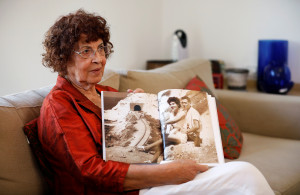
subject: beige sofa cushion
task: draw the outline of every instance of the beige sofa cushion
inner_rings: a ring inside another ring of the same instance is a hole
[[[181,89],[185,87],[188,82],[197,74],[201,79],[205,81],[209,88],[214,92],[214,87],[212,78],[212,74],[210,61],[206,60],[198,59],[186,59],[163,67],[151,70],[130,70],[125,73],[121,71],[118,73],[122,74],[120,80],[120,91],[125,91],[129,89],[141,88],[145,90],[145,92],[152,93],[157,93],[162,90],[167,89],[172,89],[177,88]]]
[[[23,132],[23,126],[28,122],[37,117],[38,117],[43,100],[53,86],[53,85],[47,87],[35,90],[28,91],[16,94],[0,97],[0,170],[0,194],[28,194],[32,195],[37,194],[45,194],[46,186],[40,171]],[[119,88],[119,75],[110,70],[106,70],[102,80],[99,84],[107,85],[117,89]]]
[[[300,154],[300,140],[294,140],[278,138],[275,138],[264,136],[247,133],[243,133],[244,140],[243,149],[239,158],[238,161],[246,161],[251,163],[257,167],[262,173],[265,177],[273,190],[281,193],[282,194],[299,194],[300,190],[300,168],[299,164]]]
[[[104,72],[104,74],[100,83],[98,84],[109,86],[113,88],[118,90],[119,88],[120,79],[120,75],[113,71],[114,70],[108,69],[106,68]]]
[[[296,96],[270,94],[253,92],[245,92],[229,90],[221,90],[217,89],[216,92],[220,98],[218,98],[222,104],[226,107],[228,111],[235,120],[239,126],[242,131],[250,133],[263,135],[268,136],[300,140],[300,98]]]
[[[6,96],[0,98],[0,167],[2,167],[0,174],[0,194],[44,194],[45,186],[42,180],[41,174],[38,168],[22,129],[25,123],[31,120],[39,115],[40,106],[44,98],[52,87],[49,87],[40,91],[28,91],[23,93]]]

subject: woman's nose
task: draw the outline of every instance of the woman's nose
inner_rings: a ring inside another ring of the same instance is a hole
[[[102,59],[106,57],[102,55],[98,52],[95,52],[95,53],[92,59],[93,63],[101,63],[105,60],[104,59]]]

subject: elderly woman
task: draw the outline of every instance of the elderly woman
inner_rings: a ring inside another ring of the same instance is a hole
[[[58,73],[57,83],[44,100],[38,120],[36,118],[38,136],[45,158],[51,166],[53,177],[53,190],[55,194],[112,194],[116,193],[143,194],[174,194],[190,194],[214,192],[223,194],[227,192],[238,192],[242,190],[255,194],[259,192],[266,194],[271,193],[270,188],[263,177],[256,168],[247,163],[228,163],[222,166],[208,170],[207,166],[197,164],[190,160],[175,161],[170,163],[150,165],[129,164],[111,161],[104,162],[102,158],[101,104],[100,91],[117,91],[110,87],[97,84],[102,78],[107,59],[112,52],[113,45],[110,41],[110,33],[105,19],[97,15],[87,13],[81,9],[76,12],[62,17],[47,31],[44,46],[46,51],[43,55],[43,64]],[[247,179],[238,177],[240,171],[243,178],[246,173]],[[227,177],[230,185],[223,189],[226,183]],[[141,92],[144,90],[138,89],[133,92]]]

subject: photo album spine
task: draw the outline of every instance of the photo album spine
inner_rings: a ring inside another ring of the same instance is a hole
[[[101,91],[101,117],[102,123],[101,121],[102,129],[102,142],[103,156],[103,160],[106,161],[106,152],[105,147],[106,149],[105,140],[105,128],[104,113],[104,95],[105,91]]]
[[[223,153],[223,149],[221,137],[219,125],[219,122],[217,110],[215,97],[210,96],[212,95],[207,94],[208,98],[209,108],[212,118],[211,116],[213,130],[215,138],[216,147],[217,151],[221,151],[219,152],[218,153],[218,158],[219,164],[221,164],[225,163]]]

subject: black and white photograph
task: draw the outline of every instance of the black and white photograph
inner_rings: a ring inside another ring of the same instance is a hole
[[[104,137],[103,142],[104,146],[104,160],[111,160],[129,163],[152,163],[157,162],[157,158],[153,160],[156,153],[162,153],[162,144],[156,145],[152,147],[145,147],[157,142],[162,143],[157,100],[157,95],[145,93],[126,93],[104,92],[102,96],[103,98],[103,111],[102,115],[104,119],[103,127],[102,129],[106,132],[103,132]]]
[[[160,117],[162,126],[162,132],[164,139],[164,160],[189,159],[193,159],[200,163],[219,163],[217,148],[216,144],[218,136],[214,134],[212,116],[209,106],[208,97],[206,93],[199,93],[198,91],[180,90],[173,89],[171,90],[167,90],[160,92],[158,96]]]

